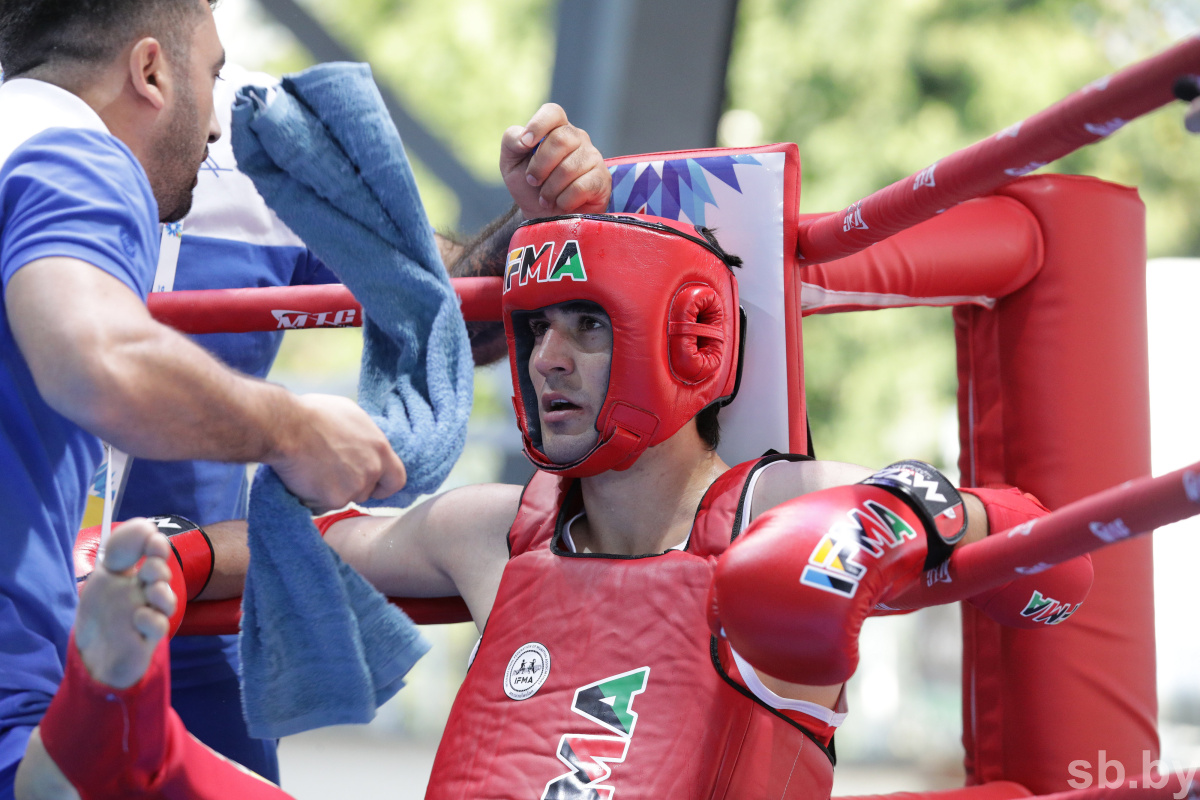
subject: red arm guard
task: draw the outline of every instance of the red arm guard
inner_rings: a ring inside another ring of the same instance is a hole
[[[170,704],[168,640],[162,640],[143,679],[127,689],[116,689],[93,680],[79,655],[73,634],[69,642],[64,679],[39,728],[46,751],[85,800],[104,798],[163,798],[167,800],[226,800],[234,797],[252,800],[276,800],[291,797],[277,787],[208,749],[189,735]]]
[[[151,522],[155,523],[161,533],[167,536],[177,563],[172,566],[173,571],[177,568],[182,572],[187,589],[187,600],[192,601],[201,594],[211,578],[214,569],[215,553],[213,546],[206,532],[201,527],[182,517],[173,515],[149,518]]]
[[[1090,590],[1093,578],[1093,571],[1090,556],[1086,554],[1041,571],[1032,573],[1006,584],[971,597],[968,601],[995,622],[1006,626],[1020,628],[1037,628],[1058,624],[1066,620],[1078,609]],[[1037,499],[1014,488],[999,489],[964,489],[960,491],[975,495],[983,504],[987,512],[990,532],[1001,532],[1050,513]]]

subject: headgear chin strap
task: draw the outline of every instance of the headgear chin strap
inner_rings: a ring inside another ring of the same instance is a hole
[[[501,300],[515,392],[514,405],[527,456],[541,469],[572,477],[586,477],[610,470],[627,470],[646,448],[670,438],[707,405],[729,402],[736,390],[741,330],[737,284],[730,267],[741,261],[721,250],[708,232],[675,221],[642,215],[570,215],[531,221],[519,226],[511,241]],[[570,301],[592,301],[608,313],[614,338],[607,394],[595,422],[600,440],[588,454],[573,462],[559,465],[543,453],[538,407],[528,369],[533,347],[532,333],[515,315]]]

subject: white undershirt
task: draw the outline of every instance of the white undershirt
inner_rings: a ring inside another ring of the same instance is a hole
[[[573,553],[579,552],[570,533],[571,526],[578,520],[587,514],[582,510],[565,523],[562,530],[562,542],[567,551]],[[670,550],[676,550],[681,551],[686,548],[690,540],[690,530],[682,542],[667,549]]]

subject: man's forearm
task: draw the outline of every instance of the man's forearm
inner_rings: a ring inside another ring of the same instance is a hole
[[[160,460],[194,459],[235,462],[270,461],[285,449],[299,422],[295,398],[280,386],[242,375],[222,365],[206,351],[171,329],[156,325],[145,329],[135,338],[118,343],[102,359],[106,365],[71,390],[59,393],[51,402],[57,410],[120,449],[136,456]]]
[[[242,595],[249,562],[249,553],[247,539],[247,524],[245,520],[232,520],[203,526],[213,548],[213,570],[208,582],[196,599],[201,601],[220,600],[238,597]]]
[[[25,265],[9,281],[4,297],[9,323],[41,396],[55,411],[132,455],[163,460],[196,459],[235,462],[259,461],[273,466],[289,490],[314,509],[325,510],[396,493],[405,483],[404,467],[379,428],[364,411],[348,398],[319,395],[293,396],[281,387],[232,371],[185,337],[153,320],[140,298],[116,277],[75,258],[47,258]]]
[[[246,377],[227,368],[190,340],[151,319],[142,301],[118,279],[80,260],[56,257],[35,262],[19,270],[9,282],[5,295],[6,310],[17,342],[43,398],[55,411],[132,455],[164,460],[191,458],[226,461],[265,461],[296,435],[300,423],[296,400],[280,387]]]

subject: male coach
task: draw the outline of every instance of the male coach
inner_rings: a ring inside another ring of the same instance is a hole
[[[403,466],[369,416],[347,399],[315,395],[296,397],[274,385],[235,374],[183,337],[151,320],[144,304],[157,260],[160,221],[178,220],[188,212],[198,170],[220,130],[212,111],[213,84],[225,59],[208,4],[202,0],[25,1],[0,3],[0,60],[7,80],[0,88],[0,265],[5,300],[0,320],[0,504],[7,513],[0,535],[6,555],[0,570],[0,798],[8,797],[31,730],[44,713],[60,681],[77,600],[71,549],[85,503],[87,486],[101,458],[101,438],[134,455],[159,459],[200,458],[218,461],[260,461],[273,466],[290,489],[315,509],[396,493],[406,481]]]

